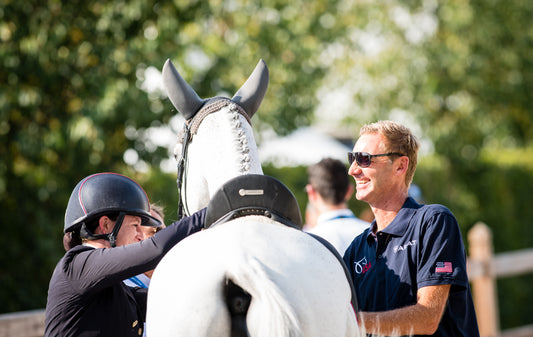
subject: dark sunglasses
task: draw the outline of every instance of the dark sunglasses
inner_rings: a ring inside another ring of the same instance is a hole
[[[404,156],[403,154],[395,152],[388,153],[382,154],[378,154],[372,155],[368,153],[364,152],[348,152],[348,161],[351,166],[355,160],[357,164],[360,167],[365,168],[370,166],[371,164],[371,159],[375,157],[390,156],[396,155],[397,156]]]

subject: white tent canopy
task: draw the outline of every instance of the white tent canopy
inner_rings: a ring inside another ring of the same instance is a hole
[[[298,129],[288,136],[264,141],[259,147],[259,154],[262,163],[269,162],[279,167],[286,166],[297,166],[302,165],[307,166],[315,163],[326,157],[338,159],[344,162],[347,161],[347,152],[352,150],[351,148],[329,136],[312,127],[307,127]]]

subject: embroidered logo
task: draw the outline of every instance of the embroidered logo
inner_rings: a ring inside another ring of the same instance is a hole
[[[451,273],[453,272],[452,263],[450,262],[437,262],[435,272],[438,273]]]
[[[412,240],[403,245],[398,245],[393,248],[393,250],[395,254],[399,251],[402,251],[406,249],[410,246],[415,246],[416,244],[416,240]]]
[[[364,257],[364,258],[354,263],[354,269],[355,273],[359,274],[364,273],[370,269],[371,267],[371,263],[367,261],[366,257]]]

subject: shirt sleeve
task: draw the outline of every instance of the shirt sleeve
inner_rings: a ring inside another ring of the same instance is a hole
[[[164,255],[176,244],[186,237],[201,230],[205,221],[205,209],[204,209],[175,223],[158,232],[152,237],[136,243],[114,248],[98,249],[89,249],[75,253],[69,258],[65,259],[64,268],[72,287],[81,292],[85,291],[96,292],[116,282],[120,282],[125,279],[155,268]]]
[[[447,284],[464,288],[468,287],[468,280],[466,272],[466,256],[461,234],[457,221],[451,212],[444,207],[428,212],[424,215],[424,220],[420,229],[420,239],[421,243],[418,254],[419,261],[417,271],[417,280],[418,288],[433,285],[442,285]]]

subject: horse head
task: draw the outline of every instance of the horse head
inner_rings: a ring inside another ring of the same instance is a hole
[[[177,149],[176,157],[180,157],[183,170],[178,169],[178,185],[181,201],[185,206],[187,215],[206,206],[212,196],[224,182],[236,176],[244,174],[262,174],[261,167],[256,144],[251,127],[251,119],[259,108],[268,87],[269,75],[268,69],[264,61],[261,59],[250,76],[232,98],[222,97],[215,97],[204,99],[200,98],[196,92],[181,76],[170,60],[166,60],[163,69],[163,81],[167,94],[173,105],[185,117],[184,134]],[[181,173],[185,174],[185,179],[181,180]]]

